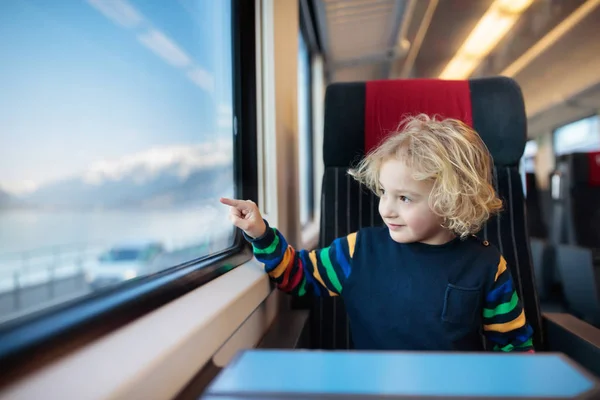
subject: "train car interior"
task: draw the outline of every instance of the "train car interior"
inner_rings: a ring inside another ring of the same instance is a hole
[[[481,398],[600,398],[600,0],[55,0],[7,0],[0,2],[0,136],[0,400],[67,399],[98,400],[120,399]],[[290,270],[277,285],[255,256],[257,250],[229,220],[230,208],[220,203],[221,197],[254,201],[264,217],[296,249],[326,249],[336,239],[370,227],[385,227],[378,209],[381,198],[347,173],[406,117],[421,114],[456,119],[477,131],[492,157],[492,184],[504,206],[475,235],[482,244],[495,246],[503,256],[530,327],[535,353],[500,353],[484,340],[484,352],[359,351],[353,344],[350,317],[342,296],[326,293],[292,296],[279,289],[293,283]]]

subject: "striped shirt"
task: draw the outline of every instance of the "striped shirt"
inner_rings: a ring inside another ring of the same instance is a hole
[[[385,228],[368,228],[337,239],[328,247],[310,251],[294,249],[277,229],[268,227],[265,235],[256,239],[247,238],[252,244],[255,257],[265,265],[266,272],[279,289],[293,295],[343,296],[349,315],[356,348],[382,349],[479,350],[482,332],[493,351],[533,351],[532,328],[527,322],[506,261],[496,248],[475,238],[464,240],[456,239],[446,245],[404,244],[393,242]]]

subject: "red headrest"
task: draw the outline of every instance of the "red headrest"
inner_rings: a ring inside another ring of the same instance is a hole
[[[375,146],[407,116],[423,113],[433,116],[458,119],[473,127],[480,135],[493,156],[495,164],[500,166],[517,165],[523,153],[526,140],[526,120],[523,98],[519,87],[513,79],[502,77],[495,77],[460,81],[430,80],[425,79],[376,81],[347,83],[335,83],[328,86],[325,100],[324,161],[326,167],[350,167]]]
[[[365,127],[365,149],[366,153],[377,146],[387,133],[396,129],[399,122],[405,117],[422,113],[432,116],[437,115],[444,118],[452,118],[460,120],[472,127],[471,101],[468,81],[420,80],[396,80],[374,81],[366,82]]]

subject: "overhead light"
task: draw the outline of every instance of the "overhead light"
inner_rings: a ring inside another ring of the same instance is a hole
[[[562,21],[522,55],[504,70],[501,75],[513,77],[533,61],[537,57],[549,48],[596,9],[600,4],[600,0],[588,0]]]
[[[531,4],[534,0],[497,0],[496,2],[501,9],[506,12],[519,14],[525,11]]]
[[[439,79],[463,79],[468,78],[480,63],[509,31],[514,25],[520,16],[531,4],[534,0],[496,0],[489,8],[471,32],[461,47],[440,75]]]

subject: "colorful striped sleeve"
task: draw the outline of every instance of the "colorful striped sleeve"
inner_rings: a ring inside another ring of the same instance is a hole
[[[515,288],[511,274],[504,257],[500,256],[492,288],[486,295],[483,312],[483,329],[488,340],[494,344],[493,350],[507,352],[513,351],[528,352],[534,352],[532,339],[533,331],[532,327],[527,323],[524,311]]]
[[[345,237],[334,240],[331,246],[324,248],[310,251],[304,250],[297,250],[287,243],[284,237],[278,230],[267,225],[267,232],[258,239],[245,238],[252,244],[255,257],[265,265],[265,271],[280,290],[298,296],[303,296],[307,294],[313,294],[319,296],[336,296],[341,295],[344,284],[350,273],[357,233],[353,233]]]

